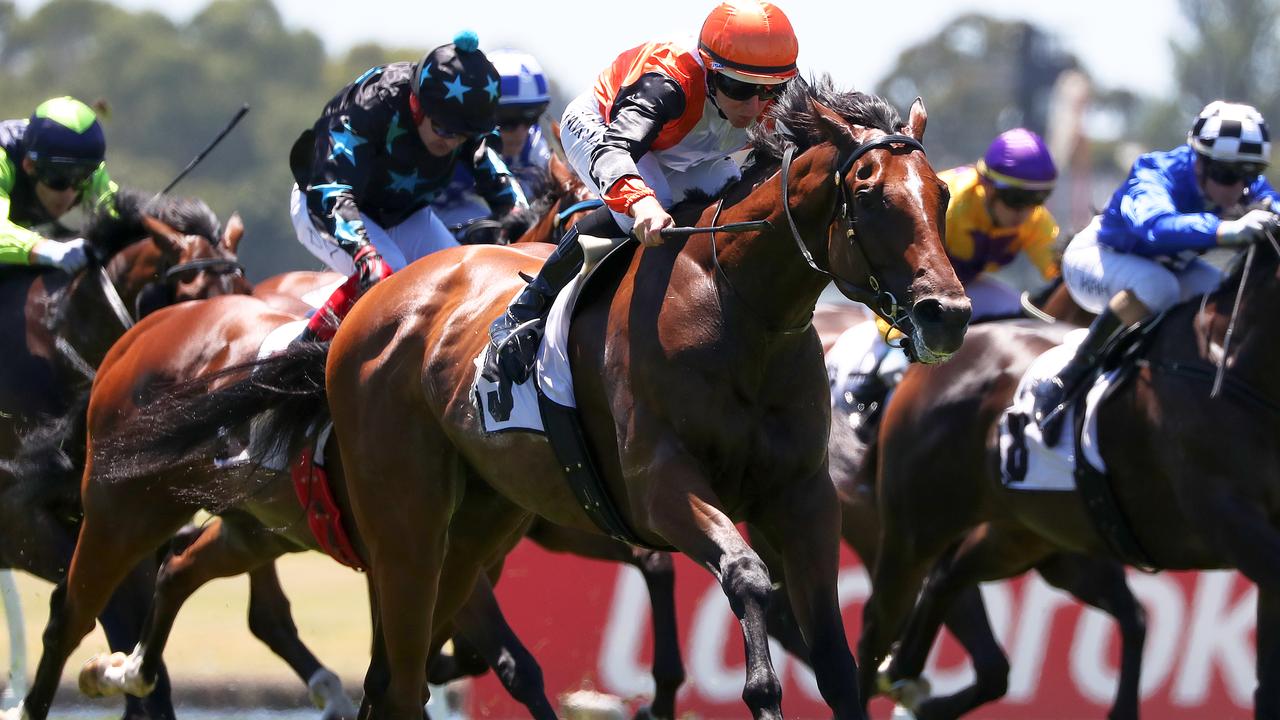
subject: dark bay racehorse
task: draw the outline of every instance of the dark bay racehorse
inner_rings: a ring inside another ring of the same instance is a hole
[[[129,190],[118,193],[111,211],[95,214],[85,231],[93,262],[75,277],[49,269],[16,267],[0,268],[0,353],[5,359],[4,373],[0,373],[0,458],[6,459],[0,466],[0,562],[55,583],[64,576],[72,555],[80,512],[78,482],[68,481],[65,470],[76,464],[83,447],[83,432],[72,429],[84,406],[75,407],[108,347],[139,314],[164,304],[237,290],[244,281],[234,254],[244,228],[234,216],[223,230],[210,209],[198,200],[165,197],[148,204],[144,196]],[[149,596],[124,593],[115,597],[100,618],[112,647],[127,648],[136,643]],[[42,466],[44,459],[18,467],[12,461],[21,448],[41,441],[27,436],[45,419],[63,416],[68,419],[54,430],[67,441],[53,449],[55,467]],[[145,703],[130,699],[125,717],[171,717],[166,679],[162,691]]]
[[[1280,347],[1271,326],[1280,301],[1277,254],[1265,243],[1256,252],[1266,253],[1247,273],[1240,267],[1219,291],[1173,309],[1156,329],[1134,377],[1105,401],[1099,419],[1100,446],[1116,500],[1137,544],[1157,567],[1168,569],[1238,569],[1258,585],[1258,689],[1254,696],[1256,717],[1280,718],[1280,530],[1280,463],[1275,450],[1280,421],[1280,381],[1272,370]],[[909,371],[887,413],[881,431],[879,488],[884,526],[871,596],[866,606],[859,654],[864,663],[878,663],[905,625],[906,637],[929,643],[955,592],[973,583],[1011,576],[1062,550],[1104,558],[1113,556],[1109,544],[1096,532],[1080,498],[1073,493],[1012,493],[1001,485],[994,427],[1029,362],[1061,339],[1059,330],[995,325],[975,327],[951,364]],[[983,522],[1007,538],[998,554],[964,543],[931,573],[922,602],[906,627],[907,614],[926,574],[969,529]],[[1233,338],[1225,357],[1227,372],[1222,396],[1209,400],[1216,361],[1223,356],[1228,321],[1240,282],[1247,282]]]

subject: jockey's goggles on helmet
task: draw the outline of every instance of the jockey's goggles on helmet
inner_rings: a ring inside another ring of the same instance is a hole
[[[499,127],[503,129],[510,129],[525,126],[531,126],[537,123],[547,108],[547,103],[537,104],[513,105],[499,106],[497,119]]]
[[[462,129],[454,128],[449,126],[439,118],[435,117],[430,117],[432,131],[439,137],[446,140],[465,139],[484,136],[489,132],[479,132],[469,129]]]
[[[86,182],[101,163],[59,158],[36,160],[35,177],[37,181],[55,191],[64,191],[81,185]]]
[[[721,72],[712,72],[711,77],[712,86],[717,92],[732,100],[739,101],[746,101],[754,97],[767,101],[776,99],[786,90],[789,81],[769,85],[749,83],[732,78]]]
[[[1052,190],[1035,190],[1007,187],[995,189],[995,196],[1000,202],[1012,209],[1023,209],[1043,205]]]
[[[1230,163],[1208,160],[1205,169],[1205,175],[1219,185],[1228,186],[1238,184],[1249,184],[1262,173],[1264,166],[1252,163]]]

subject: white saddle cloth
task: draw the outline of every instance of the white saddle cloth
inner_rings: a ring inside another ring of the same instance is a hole
[[[1034,421],[1034,387],[1054,377],[1071,358],[1087,334],[1087,329],[1076,329],[1067,334],[1062,345],[1050,349],[1033,361],[1018,385],[1012,404],[1005,412],[999,423],[999,435],[1002,483],[1009,489],[1043,491],[1075,491],[1074,474],[1077,452],[1082,450],[1084,459],[1100,472],[1105,473],[1105,466],[1098,450],[1097,421],[1097,406],[1099,400],[1115,379],[1115,372],[1108,373],[1098,378],[1087,394],[1082,442],[1082,448],[1077,448],[1074,431],[1075,423],[1073,407],[1064,413],[1059,441],[1054,447],[1045,446],[1039,426]]]

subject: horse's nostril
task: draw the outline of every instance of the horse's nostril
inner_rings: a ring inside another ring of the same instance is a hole
[[[912,313],[918,323],[925,324],[938,324],[942,322],[943,316],[943,308],[941,302],[936,299],[929,298],[921,300],[915,303],[912,309]]]

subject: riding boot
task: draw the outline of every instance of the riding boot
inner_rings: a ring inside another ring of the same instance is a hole
[[[349,279],[335,290],[320,308],[311,315],[305,328],[294,342],[326,342],[332,339],[341,321],[353,306],[359,295],[359,272],[351,275]]]
[[[1034,390],[1034,418],[1039,426],[1044,443],[1051,447],[1057,444],[1061,431],[1063,412],[1075,395],[1084,380],[1101,359],[1101,354],[1111,339],[1125,325],[1110,308],[1105,308],[1095,319],[1089,329],[1088,334],[1078,347],[1075,354],[1056,376],[1038,384]]]
[[[506,312],[490,325],[490,344],[486,357],[484,375],[495,380],[502,376],[516,384],[524,383],[531,373],[542,336],[547,315],[554,299],[579,271],[584,261],[584,252],[577,239],[584,231],[588,234],[621,233],[606,207],[601,207],[589,214],[567,231],[538,273],[509,306]]]

